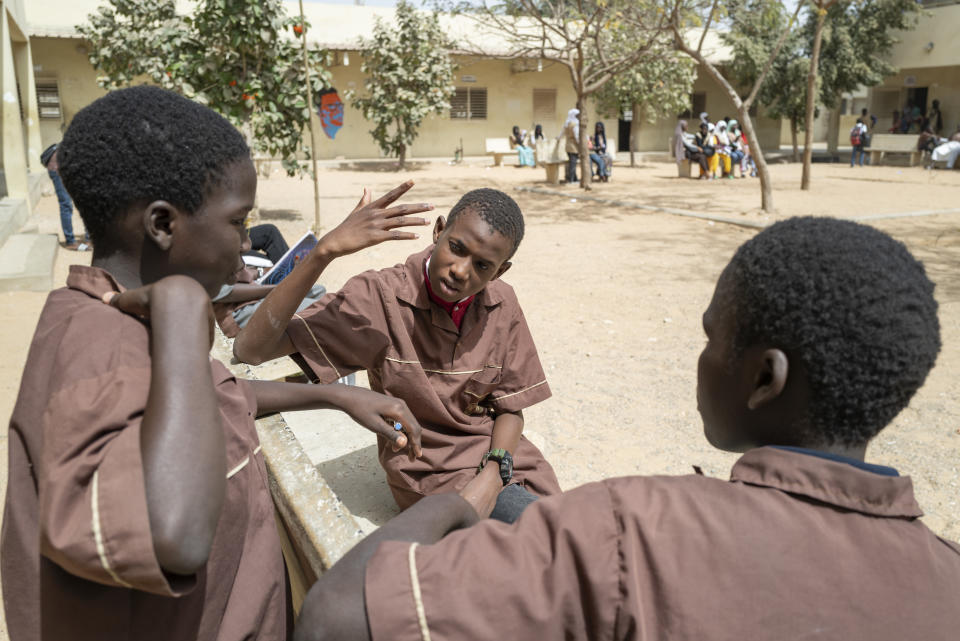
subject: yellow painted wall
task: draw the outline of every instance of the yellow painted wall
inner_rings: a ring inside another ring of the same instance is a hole
[[[557,88],[556,113],[552,120],[540,123],[547,137],[559,134],[568,109],[575,107],[576,99],[566,67],[545,64],[542,71],[511,72],[511,61],[457,58],[456,87],[483,88],[487,89],[487,118],[483,120],[452,120],[447,113],[428,117],[421,126],[419,135],[410,152],[410,157],[452,157],[462,137],[465,155],[483,155],[485,151],[485,138],[507,138],[514,125],[532,132],[535,124],[533,120],[533,89],[538,88]],[[344,124],[333,141],[320,132],[320,158],[378,157],[381,153],[368,132],[374,127],[345,99]],[[351,52],[349,66],[332,67],[333,83],[343,100],[347,90],[353,89],[362,95],[364,88],[359,55]],[[609,137],[616,137],[617,119],[603,119]],[[589,126],[592,133],[597,113],[592,105],[588,108]],[[474,76],[476,82],[463,82],[463,76]],[[321,132],[319,118],[315,117],[314,126]]]
[[[891,51],[890,61],[902,68],[921,68],[950,66],[960,64],[960,38],[957,33],[960,28],[960,3],[946,6],[925,9],[926,15],[920,17],[916,29],[898,34],[900,41]],[[928,48],[929,43],[933,43],[933,49]]]
[[[40,119],[41,136],[43,148],[62,139],[61,124],[68,125],[73,116],[82,108],[106,92],[97,85],[95,70],[90,64],[85,53],[81,53],[78,49],[85,47],[81,39],[31,37],[35,78],[39,82],[55,79],[59,87],[63,121]]]
[[[459,58],[455,84],[459,87],[487,88],[487,118],[483,120],[451,120],[448,113],[428,117],[422,125],[417,139],[408,153],[408,157],[452,157],[462,137],[465,155],[484,155],[486,138],[508,136],[513,125],[533,131],[533,89],[554,88],[558,91],[554,119],[541,123],[547,137],[559,134],[568,109],[574,107],[576,99],[567,69],[559,64],[544,64],[542,71],[514,72],[511,61]],[[34,37],[33,42],[33,63],[38,66],[37,80],[56,79],[59,85],[64,125],[68,125],[75,112],[105,93],[96,83],[96,73],[87,60],[82,39]],[[319,158],[376,158],[382,155],[369,133],[372,127],[352,105],[345,99],[344,125],[333,140],[324,135],[318,116],[313,118],[318,137]],[[641,123],[638,151],[664,151],[677,122],[672,115],[656,123]],[[342,99],[349,90],[364,92],[359,53],[350,52],[350,64],[331,67],[333,83]],[[706,92],[707,109],[713,119],[736,115],[724,91],[704,74],[700,74],[694,90]],[[764,148],[776,148],[780,122],[762,117],[754,120]],[[41,120],[41,134],[44,147],[61,139],[61,121]],[[618,128],[617,118],[603,119],[609,138],[616,139]],[[598,113],[591,102],[588,108],[589,126],[591,133]],[[476,82],[463,82],[464,75],[475,77]]]

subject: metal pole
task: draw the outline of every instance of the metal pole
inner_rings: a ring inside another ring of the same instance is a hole
[[[301,33],[306,81],[306,90],[309,115],[308,123],[311,141],[311,154],[314,194],[314,206],[315,214],[313,232],[319,235],[321,229],[320,220],[319,186],[317,164],[318,145],[313,123],[314,110],[312,99],[312,90],[311,75],[307,48],[306,29],[303,7],[303,0],[299,0]]]

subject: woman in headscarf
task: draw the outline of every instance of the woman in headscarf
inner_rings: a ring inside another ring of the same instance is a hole
[[[534,144],[537,144],[537,142],[544,139],[544,137],[541,124],[536,124],[534,134]]]
[[[610,174],[610,164],[607,158],[607,143],[604,124],[599,120],[595,126],[595,134],[589,141],[591,146],[590,157],[591,163],[597,167],[597,176],[601,182],[608,182]]]
[[[576,168],[579,158],[579,109],[574,108],[569,110],[564,126],[562,134],[565,140],[565,150],[568,156],[568,161],[566,175],[566,182],[569,184],[577,182]]]
[[[728,178],[732,178],[732,166],[730,153],[731,149],[730,140],[727,131],[728,123],[724,120],[720,120],[716,125],[717,152],[720,157],[719,159],[721,167],[721,177]]]
[[[740,166],[740,175],[742,179],[746,177],[744,161],[745,156],[739,128],[739,123],[733,118],[728,124],[728,135],[730,150],[731,167],[730,176],[734,177],[736,167]]]
[[[519,166],[526,166],[535,167],[533,148],[529,146],[529,137],[526,130],[521,131],[518,126],[513,126],[512,130],[512,134],[510,138],[511,145],[518,151],[518,158]]]

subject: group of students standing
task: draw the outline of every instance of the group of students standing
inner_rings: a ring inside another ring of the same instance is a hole
[[[593,135],[587,138],[587,147],[594,178],[601,182],[608,182],[612,174],[613,150],[609,150],[604,123],[598,120],[595,125]],[[575,108],[569,111],[561,132],[557,137],[557,141],[562,141],[567,158],[565,181],[568,185],[578,182],[577,173],[580,151],[579,140],[580,136],[579,119],[579,110]],[[536,167],[534,151],[540,142],[545,140],[542,125],[536,124],[532,137],[527,130],[522,130],[517,126],[513,126],[509,139],[511,145],[518,153],[518,165],[523,166]]]
[[[673,139],[673,154],[679,166],[685,159],[700,166],[699,180],[712,180],[719,177],[732,179],[736,177],[737,167],[741,178],[755,177],[757,172],[748,141],[739,124],[736,120],[725,117],[716,123],[710,122],[708,113],[700,113],[699,131],[695,134],[689,133],[687,120],[678,120]]]

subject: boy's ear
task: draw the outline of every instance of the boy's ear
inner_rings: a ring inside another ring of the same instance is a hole
[[[508,260],[503,263],[498,270],[491,280],[495,280],[499,278],[512,266],[512,262]]]
[[[772,348],[766,350],[757,357],[758,362],[753,389],[746,404],[750,410],[755,410],[777,399],[784,390],[789,372],[789,361],[785,353],[778,349]]]
[[[168,251],[172,244],[173,231],[178,223],[177,219],[183,214],[167,201],[159,200],[150,203],[143,209],[142,216],[143,225],[146,235],[161,251]]]
[[[443,216],[438,216],[436,220],[433,232],[433,242],[436,244],[442,231],[446,228],[446,222]]]

